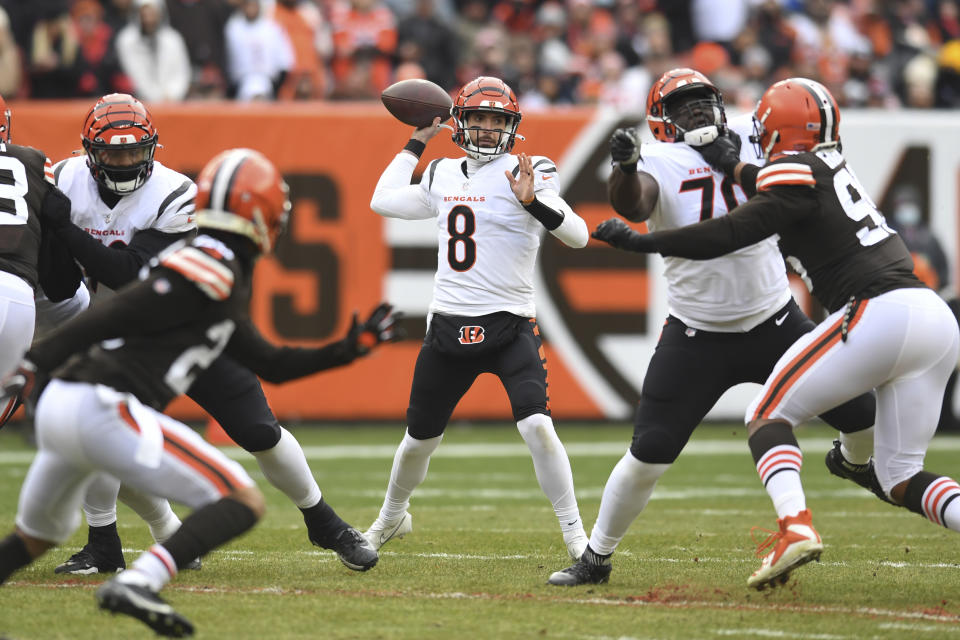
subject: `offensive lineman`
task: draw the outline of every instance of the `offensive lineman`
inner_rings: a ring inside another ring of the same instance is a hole
[[[724,392],[742,382],[762,383],[786,348],[815,326],[791,297],[783,259],[772,237],[711,261],[692,261],[673,257],[665,260],[669,314],[648,367],[635,417],[633,439],[629,450],[615,466],[605,486],[598,515],[586,552],[577,564],[549,576],[549,584],[568,586],[606,582],[611,571],[610,558],[632,523],[645,508],[658,480],[679,456],[693,432]],[[752,129],[749,115],[727,122],[720,92],[706,76],[690,68],[669,69],[650,87],[647,123],[658,142],[640,147],[635,131],[617,130],[610,143],[615,166],[608,181],[610,197],[616,212],[634,223],[646,220],[652,230],[681,228],[707,218],[720,218],[747,198],[744,191],[720,171],[712,170],[696,149],[711,143],[724,142],[750,166],[763,163],[751,145],[740,144]],[[865,450],[867,458],[872,451],[873,397],[864,395],[822,417],[830,424],[849,433],[841,437]],[[777,468],[773,466],[762,475],[766,485],[778,485]],[[750,446],[756,457],[757,446],[751,439]]]
[[[72,201],[70,214],[57,221],[56,230],[93,282],[115,289],[133,280],[148,260],[173,242],[195,234],[194,197],[197,189],[191,180],[153,159],[159,136],[145,105],[128,94],[111,94],[100,98],[87,115],[81,133],[85,155],[61,161],[54,170],[58,185]],[[292,434],[279,425],[265,399],[258,378],[225,354],[212,363],[186,393],[217,421],[235,442],[253,454],[268,481],[282,491],[302,510],[311,543],[336,551],[343,564],[354,570],[370,569],[378,557],[356,530],[343,521],[324,500],[300,446]],[[111,573],[126,566],[116,526],[116,494],[147,522],[156,541],[165,540],[181,524],[166,502],[119,486],[115,479],[102,475],[92,483],[83,505],[89,526],[87,545],[55,569],[59,573]]]
[[[546,365],[535,318],[533,272],[544,227],[569,247],[582,248],[588,240],[586,224],[559,195],[559,179],[554,162],[542,156],[512,155],[521,115],[513,90],[498,78],[480,77],[462,87],[451,110],[455,125],[453,141],[466,152],[466,157],[438,159],[430,163],[419,185],[409,183],[427,142],[439,132],[439,118],[430,126],[415,130],[409,142],[381,174],[370,207],[381,216],[403,219],[435,219],[439,238],[438,263],[427,333],[416,362],[407,414],[407,431],[397,450],[380,515],[364,534],[374,548],[412,531],[412,517],[407,511],[412,492],[425,478],[431,454],[438,447],[451,413],[478,375],[487,371],[499,377],[507,392],[517,426],[530,451],[539,484],[553,505],[570,557],[577,559],[587,543],[576,500],[570,464],[550,417]]]
[[[77,511],[85,486],[96,474],[108,473],[144,494],[163,495],[195,510],[165,542],[151,546],[125,571],[98,587],[95,598],[103,609],[136,617],[162,636],[192,636],[193,626],[157,594],[186,564],[252,528],[265,509],[264,498],[242,467],[205,441],[195,431],[161,413],[167,404],[190,387],[195,377],[224,352],[270,381],[279,383],[349,363],[395,335],[390,305],[384,304],[362,325],[355,322],[345,338],[320,348],[276,347],[261,336],[248,315],[256,258],[272,249],[284,228],[290,207],[286,186],[276,168],[262,155],[250,149],[231,149],[213,158],[200,173],[197,199],[199,236],[173,244],[150,262],[154,268],[109,299],[98,303],[31,347],[15,374],[4,380],[4,392],[29,396],[37,388],[36,422],[39,450],[21,489],[15,531],[0,542],[0,582],[70,536],[80,522]],[[65,216],[71,204],[62,193],[53,191]],[[42,381],[53,372],[55,376],[41,392]]]
[[[603,222],[593,236],[621,249],[708,260],[778,234],[780,248],[830,315],[809,333],[800,337],[782,356],[745,413],[753,455],[771,463],[760,473],[776,509],[779,527],[759,548],[767,551],[758,570],[747,581],[752,587],[785,580],[792,569],[819,555],[822,544],[806,509],[799,471],[802,456],[792,430],[800,422],[863,393],[876,391],[875,474],[883,497],[953,531],[960,531],[960,485],[952,478],[923,470],[925,451],[936,430],[945,386],[960,353],[960,332],[949,306],[914,275],[912,258],[899,235],[889,228],[840,151],[839,108],[825,86],[802,77],[774,83],[763,95],[754,114],[755,134],[752,138],[768,163],[762,170],[749,169],[734,156],[705,152],[716,166],[758,194],[725,217],[678,229],[639,235],[615,219]],[[778,483],[765,481],[776,471]]]

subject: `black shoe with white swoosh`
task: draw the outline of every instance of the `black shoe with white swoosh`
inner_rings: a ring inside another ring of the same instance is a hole
[[[195,628],[188,620],[175,611],[172,607],[146,586],[122,583],[116,578],[103,583],[94,593],[100,608],[115,614],[119,613],[133,617],[141,621],[161,636],[178,638],[192,636]]]

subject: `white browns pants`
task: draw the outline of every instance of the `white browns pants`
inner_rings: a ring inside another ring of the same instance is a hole
[[[955,317],[939,296],[928,288],[896,290],[861,302],[849,321],[847,341],[840,340],[844,310],[833,313],[812,331],[801,338],[781,357],[759,394],[746,410],[746,422],[760,418],[785,420],[794,426],[873,388],[877,397],[877,415],[874,438],[876,474],[885,492],[922,470],[925,453],[937,427],[946,381],[957,365],[960,334]]]
[[[104,386],[53,379],[44,391],[38,403],[35,421],[39,451],[28,472],[20,494],[16,525],[30,536],[55,543],[65,542],[80,524],[80,506],[87,486],[97,474],[107,473],[139,491],[164,497],[195,509],[255,483],[241,466],[207,443],[194,430],[142,404],[133,396]]]
[[[29,347],[33,338],[36,318],[33,288],[26,281],[11,273],[0,270],[0,378],[4,377],[15,370],[23,355]],[[7,413],[12,409],[15,398],[0,403],[0,427],[8,417]]]

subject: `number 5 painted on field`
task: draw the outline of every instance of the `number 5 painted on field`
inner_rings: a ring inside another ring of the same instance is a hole
[[[10,156],[0,156],[0,225],[15,225],[26,224],[28,220],[28,208],[25,197],[28,191],[28,185],[25,167],[17,158]]]

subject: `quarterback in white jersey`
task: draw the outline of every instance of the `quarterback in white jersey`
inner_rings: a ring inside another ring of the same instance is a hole
[[[634,520],[642,513],[658,480],[680,454],[698,424],[727,390],[744,382],[763,383],[781,355],[798,338],[816,327],[793,300],[776,238],[768,238],[715,259],[696,261],[677,257],[665,258],[669,313],[645,375],[635,419],[632,444],[609,476],[588,546],[579,562],[550,576],[550,584],[570,586],[608,581],[611,570],[610,557]],[[763,163],[751,144],[743,144],[750,130],[749,120],[737,119],[728,124],[719,90],[704,75],[690,68],[668,70],[652,86],[647,103],[647,122],[657,142],[641,145],[635,129],[617,129],[610,140],[614,167],[608,185],[612,206],[623,217],[634,222],[646,221],[652,230],[670,230],[726,215],[750,195],[722,171],[713,169],[697,150],[708,145],[729,145],[740,160],[756,169]],[[870,457],[875,401],[866,393],[820,417],[849,436]]]
[[[410,141],[383,172],[373,195],[371,208],[383,217],[437,220],[438,260],[428,331],[416,363],[407,418],[407,431],[397,451],[383,507],[365,536],[376,549],[393,537],[401,537],[413,529],[407,508],[413,491],[425,478],[430,455],[436,449],[454,408],[481,372],[496,374],[505,387],[519,431],[530,449],[538,481],[554,507],[570,557],[577,559],[587,542],[576,501],[570,464],[550,418],[546,365],[535,319],[533,272],[544,228],[571,248],[585,247],[589,235],[585,223],[559,195],[559,177],[553,161],[541,156],[512,155],[521,114],[513,91],[498,78],[480,77],[462,87],[451,110],[455,124],[453,141],[466,152],[466,157],[437,159],[429,164],[418,186],[409,183],[427,142],[439,132],[439,123],[415,131]]]

